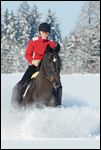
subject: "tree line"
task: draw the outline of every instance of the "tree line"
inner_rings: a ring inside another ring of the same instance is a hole
[[[15,14],[12,10],[10,13],[8,9],[7,9],[3,12],[2,10],[1,15],[1,67],[2,73],[24,72],[27,68],[28,64],[24,57],[25,50],[29,40],[33,37],[37,36],[38,34],[38,27],[41,22],[46,22],[50,24],[52,30],[51,31],[49,38],[61,44],[61,49],[60,56],[62,60],[62,73],[99,73],[100,69],[100,1],[89,1],[84,4],[78,17],[78,19],[73,29],[69,34],[69,35],[64,38],[62,38],[61,29],[61,24],[60,24],[55,12],[53,12],[50,8],[47,12],[46,19],[45,17],[43,21],[42,19],[42,15],[43,14],[38,11],[38,7],[34,4],[30,9],[28,2],[24,1],[23,1]]]

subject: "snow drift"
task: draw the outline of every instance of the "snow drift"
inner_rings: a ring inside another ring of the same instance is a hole
[[[26,109],[15,109],[11,107],[10,96],[11,98],[11,92],[13,87],[16,83],[16,82],[20,80],[22,74],[2,74],[2,97],[1,105],[2,103],[1,117],[2,125],[1,123],[2,133],[1,131],[2,140],[15,140],[19,139],[23,140],[26,139],[30,140],[40,138],[95,138],[99,139],[100,129],[100,112],[99,105],[100,101],[99,80],[99,74],[93,75],[61,75],[62,82],[63,88],[63,97],[62,106],[59,108],[55,108],[45,107],[41,109],[35,108],[34,106],[25,110]]]

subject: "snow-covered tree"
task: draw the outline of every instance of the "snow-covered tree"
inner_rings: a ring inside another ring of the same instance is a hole
[[[10,14],[9,12],[9,15],[6,15],[6,18],[5,31],[1,40],[1,66],[2,72],[6,72],[6,73],[15,71],[15,73],[19,64],[18,58],[19,54],[18,51],[17,47],[18,49],[18,44],[15,38],[16,34],[15,25],[16,27],[16,21],[15,17],[13,13],[13,10]]]
[[[30,38],[29,37],[31,28],[30,30],[30,26],[28,21],[29,15],[30,9],[29,11],[30,8],[27,2],[25,1],[23,1],[20,6],[18,10],[18,26],[19,24],[18,29],[18,34],[19,32],[18,36],[19,35],[17,39],[17,40],[19,43],[20,44],[24,46],[26,46],[26,45],[28,42]]]
[[[17,29],[17,21],[15,16],[13,12],[12,10],[12,12],[8,14],[9,13],[5,13],[9,15],[6,15],[6,21],[5,26],[4,33],[1,40],[1,66],[2,72],[8,73],[22,71],[24,67],[23,62],[25,65],[25,61],[26,60],[22,61],[22,65],[21,66],[21,61],[19,61],[23,59],[22,53],[21,53],[24,48],[20,46],[20,45],[16,39],[17,32],[16,27]],[[21,55],[22,59],[20,57]]]
[[[31,13],[28,20],[29,20],[29,22],[31,29],[30,38],[34,37],[32,36],[37,36],[38,34],[38,27],[40,23],[41,15],[43,14],[40,14],[36,5],[34,5],[31,10]]]
[[[81,10],[81,12],[79,16],[79,18],[77,22],[77,26],[78,28],[82,28],[83,26],[83,28],[94,27],[100,23],[100,13],[99,15],[100,11],[100,1],[86,1]]]
[[[98,73],[100,70],[100,2],[98,1],[87,1],[89,2],[85,2],[84,6],[82,7],[80,15],[77,21],[77,23],[74,29],[70,32],[69,36],[64,38],[62,42],[60,28],[57,19],[56,15],[49,8],[48,13],[45,22],[49,23],[51,27],[51,32],[49,38],[55,41],[60,43],[61,47],[60,56],[62,60],[62,72],[69,73],[86,73],[84,72],[93,73]],[[40,14],[36,5],[34,5],[30,12],[29,6],[27,2],[23,1],[19,8],[17,14],[16,12],[16,16],[13,12],[8,12],[7,8],[2,14],[1,23],[1,66],[2,72],[18,72],[16,71],[22,72],[26,70],[27,66],[27,62],[24,57],[25,50],[29,40],[34,36],[38,35],[38,27],[41,22],[41,14]]]
[[[99,17],[100,15],[99,2],[94,1],[91,2],[86,2],[84,5],[82,10],[81,11],[79,19],[78,19],[76,27],[70,33],[68,37],[67,37],[63,40],[63,44],[62,51],[64,52],[63,59],[63,72],[72,73],[86,73],[84,72],[91,73],[98,73],[100,70],[100,30]]]
[[[6,34],[8,38],[9,39],[10,39],[14,41],[15,40],[16,30],[15,31],[16,23],[16,19],[14,15],[13,11],[12,11],[8,18],[8,24],[6,26]]]
[[[80,39],[79,38],[75,33],[76,32],[71,32],[68,37],[65,37],[63,41],[63,46],[62,48],[64,53],[63,64],[63,72],[67,73],[71,73],[83,71],[81,70],[83,62],[82,61],[83,55],[84,55],[82,51],[81,52],[81,47],[79,43],[80,43]]]
[[[4,31],[4,14],[1,8],[1,39],[3,37]]]
[[[12,42],[10,39],[8,42],[7,38],[6,38],[2,40],[1,49],[1,68],[2,72],[6,73],[17,72],[18,71],[18,67],[20,66],[18,58],[19,58],[19,52],[18,47],[16,43],[12,43]]]
[[[8,24],[8,20],[9,12],[7,8],[4,13],[4,18],[5,28]]]
[[[79,19],[78,19],[76,31],[78,35],[81,40],[82,50],[83,51],[85,52],[84,62],[85,66],[85,71],[90,72],[97,72],[95,71],[99,72],[99,65],[98,65],[100,62],[99,55],[100,57],[100,2],[98,1],[89,1],[85,3],[82,9]]]
[[[61,42],[62,40],[61,33],[59,25],[57,18],[54,11],[54,14],[51,10],[50,8],[48,11],[48,13],[46,18],[46,22],[50,24],[51,30],[51,32],[49,36],[49,39],[51,39],[57,42]]]

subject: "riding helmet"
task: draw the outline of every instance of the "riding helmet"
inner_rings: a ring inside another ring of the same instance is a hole
[[[39,26],[39,31],[49,32],[50,34],[50,25],[49,24],[45,22],[46,23],[41,23]]]

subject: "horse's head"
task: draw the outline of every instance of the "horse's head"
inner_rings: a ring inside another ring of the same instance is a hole
[[[60,85],[60,74],[61,64],[61,60],[59,56],[60,46],[61,45],[57,44],[57,47],[53,49],[52,48],[51,49],[49,45],[47,46],[45,55],[44,56],[42,63],[42,68],[44,75],[44,77],[52,83],[55,88],[59,87]]]

